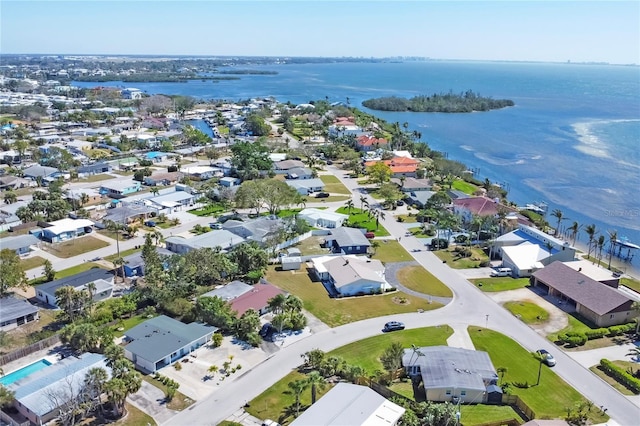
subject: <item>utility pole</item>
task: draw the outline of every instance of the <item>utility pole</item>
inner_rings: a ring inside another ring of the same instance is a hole
[[[486,314],[485,328],[488,328],[489,314]]]

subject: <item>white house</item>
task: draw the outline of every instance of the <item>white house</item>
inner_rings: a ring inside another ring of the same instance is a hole
[[[349,216],[344,214],[313,208],[306,208],[298,213],[298,218],[303,219],[312,227],[336,228],[342,226],[344,222],[348,220]]]
[[[7,331],[29,323],[38,319],[38,308],[30,304],[27,300],[26,300],[12,295],[0,298],[0,331]]]
[[[312,259],[313,271],[319,280],[329,283],[335,292],[331,295],[338,297],[380,293],[394,288],[386,281],[384,274],[385,268],[382,262],[364,257],[360,257],[348,255],[346,256],[325,256],[318,258]]]
[[[94,283],[95,289],[93,292],[93,301],[99,301],[107,299],[112,296],[114,284],[114,276],[112,272],[99,268],[93,268],[86,271],[70,276],[39,285],[35,287],[36,297],[41,301],[57,308],[57,303],[55,294],[56,290],[62,287],[71,286],[77,291],[86,290],[90,283]]]
[[[286,180],[287,185],[293,187],[299,194],[304,195],[308,195],[313,192],[318,192],[323,190],[325,185],[323,181],[319,178],[310,178],[312,179],[296,180]]]
[[[49,223],[50,226],[42,229],[41,236],[42,240],[52,243],[60,242],[76,238],[86,234],[92,232],[94,223],[93,221],[86,219],[77,219],[66,218],[55,221]]]

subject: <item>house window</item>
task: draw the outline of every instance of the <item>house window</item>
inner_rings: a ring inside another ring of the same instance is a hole
[[[463,389],[460,393],[461,396],[466,396],[466,391],[464,390]]]
[[[610,317],[608,318],[613,319],[615,315],[614,314],[610,314]]]
[[[450,391],[452,390],[446,390],[446,395],[449,396],[450,396],[452,392]]]

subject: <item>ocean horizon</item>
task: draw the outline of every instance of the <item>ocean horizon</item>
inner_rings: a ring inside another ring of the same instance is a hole
[[[608,238],[608,232],[615,230],[620,238],[640,245],[640,149],[640,68],[627,66],[516,62],[429,61],[396,63],[347,63],[244,66],[240,68],[278,71],[278,75],[242,75],[240,79],[216,82],[195,80],[187,83],[72,83],[80,87],[107,86],[137,87],[149,94],[185,95],[203,99],[225,99],[234,101],[251,98],[272,96],[281,102],[303,103],[328,97],[330,102],[344,102],[391,122],[409,123],[409,130],[417,130],[432,149],[447,152],[448,158],[464,162],[481,180],[488,178],[508,189],[508,198],[520,205],[535,202],[547,202],[550,211],[560,209],[568,219],[560,225],[567,228],[574,220],[583,225],[595,224],[599,232]],[[467,90],[498,99],[512,99],[516,106],[493,111],[464,114],[393,112],[371,111],[360,104],[366,99],[383,96],[411,97],[418,95]],[[548,223],[555,227],[555,218],[547,216]],[[579,238],[583,243],[588,240],[583,230]],[[638,265],[637,256],[629,266]]]

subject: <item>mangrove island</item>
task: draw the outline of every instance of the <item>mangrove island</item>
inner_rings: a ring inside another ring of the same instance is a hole
[[[514,106],[514,101],[506,99],[496,99],[481,96],[468,89],[466,92],[458,94],[452,92],[446,93],[434,94],[430,96],[425,95],[421,95],[408,99],[394,96],[369,99],[362,102],[362,105],[370,109],[382,111],[417,112],[433,112],[456,113],[462,113],[478,111],[487,111],[512,106]]]

